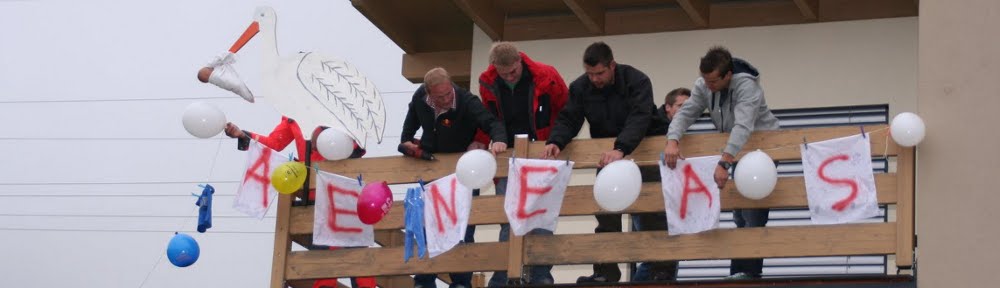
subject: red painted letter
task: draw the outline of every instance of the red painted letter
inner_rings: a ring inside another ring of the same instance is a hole
[[[346,195],[356,199],[360,196],[357,192],[350,190],[346,190],[328,183],[326,187],[329,199],[330,209],[327,224],[330,229],[334,232],[361,233],[362,229],[358,227],[345,227],[337,225],[337,214],[350,215],[357,215],[357,211],[354,210],[338,209],[336,207],[334,195],[339,194]]]
[[[263,201],[262,206],[266,207],[268,204],[268,192],[271,188],[270,181],[270,161],[272,150],[264,148],[266,149],[261,149],[261,154],[258,158],[245,173],[244,182],[249,181],[256,181],[263,185]],[[257,173],[260,167],[263,171]]]
[[[551,166],[547,167],[523,166],[520,169],[520,179],[519,179],[521,190],[518,201],[518,206],[516,216],[520,219],[526,219],[537,215],[544,214],[548,209],[540,209],[532,211],[529,213],[525,211],[525,207],[528,195],[529,194],[537,194],[540,196],[549,192],[552,188],[552,186],[531,187],[528,186],[528,173],[542,173],[546,172],[555,174],[559,172],[557,169]]]
[[[684,175],[684,186],[682,196],[680,211],[680,218],[683,220],[686,216],[688,200],[688,196],[692,193],[703,193],[709,198],[709,208],[712,204],[712,197],[710,192],[693,170],[693,168],[689,164],[685,166],[683,171]],[[697,186],[691,187],[692,182]]]
[[[823,161],[818,170],[817,173],[821,180],[835,186],[850,186],[851,192],[849,196],[835,203],[832,207],[835,211],[844,211],[850,203],[854,201],[857,196],[859,188],[858,184],[856,181],[849,179],[833,179],[825,175],[824,169],[830,164],[835,161],[846,161],[850,159],[848,155],[844,154],[840,154],[831,157]]]
[[[453,178],[450,184],[451,206],[448,205],[443,198],[436,184],[431,185],[431,196],[435,213],[439,233],[444,233],[443,222],[441,218],[441,207],[443,207],[447,216],[451,219],[452,225],[457,224],[457,220],[455,200],[455,194],[457,178]]]

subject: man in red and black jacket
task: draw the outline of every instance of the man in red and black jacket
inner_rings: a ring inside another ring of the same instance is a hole
[[[568,89],[563,79],[555,68],[549,65],[534,61],[509,42],[498,42],[492,48],[490,54],[490,65],[479,77],[480,86],[479,90],[484,106],[502,122],[507,130],[508,143],[513,144],[514,135],[527,134],[531,140],[547,140],[556,121],[558,114],[568,99]],[[485,144],[489,142],[487,135],[481,131],[477,134],[476,141]]]
[[[296,147],[296,151],[300,158],[295,160],[302,162],[306,152],[306,140],[303,136],[301,129],[295,120],[282,116],[281,122],[267,135],[263,135],[243,130],[231,122],[226,124],[225,133],[229,137],[239,139],[238,149],[246,151],[250,138],[276,151],[284,150],[294,140]],[[376,288],[376,280],[372,277],[351,278],[352,287],[361,288]],[[313,288],[333,288],[338,287],[337,278],[315,280]],[[310,162],[325,161],[314,144],[310,153]],[[354,150],[350,158],[361,158],[367,151],[354,142]],[[311,139],[316,139],[319,134],[329,127],[319,126],[314,129]],[[311,249],[327,249],[334,250],[339,248],[316,245]],[[310,188],[308,199],[313,202],[315,195],[315,190]]]
[[[485,107],[503,124],[507,131],[507,143],[513,144],[515,134],[525,134],[532,140],[547,140],[557,117],[568,99],[568,89],[563,79],[552,66],[534,61],[510,42],[497,42],[491,49],[489,55],[489,66],[480,76],[479,81],[480,85],[479,90]],[[551,265],[529,267],[527,276],[524,280],[531,284],[552,284]],[[508,286],[507,271],[497,271],[490,280],[488,287]],[[505,195],[508,178],[501,178],[496,181],[496,195]],[[483,148],[489,139],[481,130],[477,136],[474,148]],[[507,223],[501,226],[499,241],[508,241],[510,228]],[[527,234],[534,235],[551,235],[552,231],[536,229]]]

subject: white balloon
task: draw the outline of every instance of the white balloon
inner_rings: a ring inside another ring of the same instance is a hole
[[[905,147],[912,147],[921,142],[925,135],[925,125],[920,116],[910,112],[903,112],[894,117],[890,126],[890,133],[894,141],[898,144]]]
[[[777,178],[777,172],[775,164],[770,156],[759,150],[748,153],[742,157],[735,168],[734,179],[737,189],[744,197],[755,200],[759,200],[764,198],[771,194],[776,184]]]
[[[627,208],[638,198],[642,183],[639,168],[633,161],[625,160],[619,160],[606,165],[598,174],[593,187],[595,200],[602,209],[609,211],[615,212],[623,210]]]
[[[199,138],[210,138],[222,132],[225,127],[226,121],[226,116],[220,109],[213,105],[203,102],[194,102],[186,107],[182,117],[182,123],[185,129],[192,135]]]
[[[320,154],[325,158],[329,160],[341,160],[350,157],[354,150],[354,140],[344,131],[334,128],[329,128],[322,131],[317,137],[315,144]]]
[[[459,181],[465,186],[471,189],[483,189],[489,187],[496,174],[497,167],[496,160],[493,154],[485,150],[477,149],[465,153],[461,156],[456,165],[456,175]]]

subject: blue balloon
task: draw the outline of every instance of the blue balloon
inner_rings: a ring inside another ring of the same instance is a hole
[[[200,253],[200,249],[198,244],[195,239],[188,235],[187,234],[175,233],[175,236],[170,241],[167,248],[167,257],[172,264],[178,267],[186,267],[195,263],[199,257]]]

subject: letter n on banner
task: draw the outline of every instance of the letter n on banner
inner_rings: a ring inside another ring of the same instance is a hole
[[[812,222],[816,224],[839,224],[879,216],[879,212],[872,165],[869,137],[860,135],[851,136],[811,143],[801,149],[805,184]]]
[[[722,156],[708,156],[678,160],[676,168],[672,169],[664,165],[660,165],[660,170],[662,182],[662,191],[664,196],[669,235],[692,234],[717,228],[721,211],[719,188],[714,179],[715,167]]]
[[[313,244],[342,247],[367,247],[374,244],[373,226],[364,224],[360,220],[357,211],[357,206],[362,187],[358,184],[359,180],[325,172],[317,171],[316,200],[314,213]]]
[[[240,187],[234,200],[233,205],[234,209],[255,218],[262,219],[265,215],[272,200],[277,196],[277,192],[272,186],[270,182],[271,174],[274,168],[288,161],[287,157],[281,155],[277,152],[257,142],[253,142],[248,151],[248,155],[245,173]]]
[[[514,234],[518,236],[524,235],[536,228],[540,228],[552,231],[556,229],[558,218],[567,186],[570,178],[574,163],[560,160],[517,159],[511,158],[509,167],[507,189],[504,202],[505,211]]]
[[[434,257],[448,251],[464,239],[471,209],[472,190],[459,183],[455,174],[451,174],[428,184],[424,186],[424,218],[428,252],[430,257]]]

